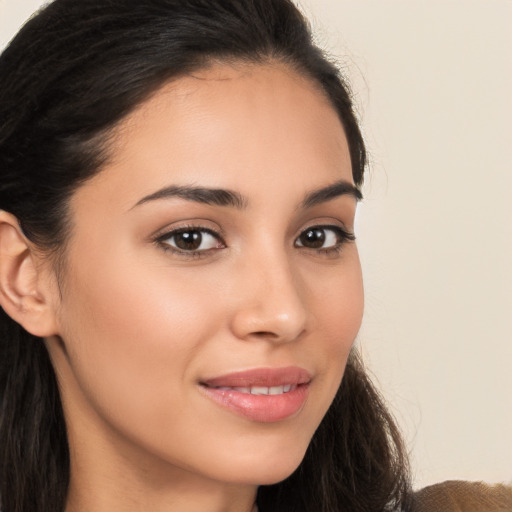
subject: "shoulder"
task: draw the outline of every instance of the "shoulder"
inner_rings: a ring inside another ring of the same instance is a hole
[[[512,512],[512,487],[501,484],[491,485],[480,482],[452,481],[448,481],[426,487],[414,493],[414,501],[413,512]]]

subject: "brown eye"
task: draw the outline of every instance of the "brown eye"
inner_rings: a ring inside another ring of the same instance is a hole
[[[312,248],[322,248],[325,242],[326,237],[325,229],[319,228],[312,228],[305,231],[299,236],[298,241],[300,242],[300,246]]]
[[[159,238],[160,243],[182,252],[198,252],[207,251],[210,249],[222,248],[224,245],[216,234],[204,229],[197,229],[187,228],[170,232]]]
[[[202,236],[201,232],[197,231],[184,231],[173,236],[176,247],[183,250],[197,250],[201,246],[202,240]]]
[[[344,242],[355,240],[355,236],[351,233],[346,231],[338,226],[313,226],[303,231],[295,241],[295,246],[319,250],[324,252],[332,249],[335,250],[340,249]]]

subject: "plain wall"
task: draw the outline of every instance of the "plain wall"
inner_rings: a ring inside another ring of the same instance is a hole
[[[371,171],[364,188],[365,200],[359,209],[357,231],[365,278],[366,310],[359,341],[370,368],[403,427],[411,451],[416,487],[447,479],[512,481],[512,133],[512,2],[505,0],[301,0],[301,4],[310,17],[319,43],[340,61],[352,84],[371,158]],[[4,46],[27,16],[42,3],[36,0],[0,0],[0,47]]]

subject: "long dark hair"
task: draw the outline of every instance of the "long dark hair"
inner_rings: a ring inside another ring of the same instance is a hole
[[[281,62],[318,84],[340,116],[349,143],[354,183],[361,186],[367,157],[347,86],[336,68],[313,43],[308,24],[290,0],[56,0],[28,22],[0,56],[0,208],[16,216],[26,236],[51,256],[62,255],[69,230],[67,203],[74,190],[100,170],[108,155],[108,134],[117,123],[167,81],[217,62]],[[284,482],[259,488],[258,501],[261,512],[315,512],[407,510],[409,499],[407,462],[397,429],[354,352],[350,357],[341,386],[332,405],[318,429],[299,468]],[[30,335],[0,309],[0,492],[3,512],[63,512],[69,480],[69,451],[57,380],[42,340]]]

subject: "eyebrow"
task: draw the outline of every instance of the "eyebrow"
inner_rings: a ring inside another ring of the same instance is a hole
[[[363,196],[360,190],[356,186],[345,180],[340,180],[330,185],[313,191],[306,194],[306,195],[302,202],[301,207],[304,209],[310,208],[317,205],[331,200],[344,195],[348,195],[354,197],[356,201],[362,200]]]
[[[200,203],[211,205],[233,207],[239,209],[244,209],[247,205],[247,200],[240,194],[236,192],[224,189],[209,188],[189,185],[177,186],[173,185],[161,189],[149,195],[144,197],[134,205],[137,206],[155,200],[177,197],[183,199]]]
[[[151,201],[176,197],[182,199],[210,205],[232,207],[238,209],[242,209],[246,208],[248,204],[248,200],[239,193],[231,190],[204,187],[189,185],[171,185],[146,196],[139,200],[134,206],[135,207]],[[343,195],[349,195],[353,197],[358,201],[362,199],[362,194],[358,188],[344,179],[327,186],[307,193],[300,206],[303,210],[333,199]]]

